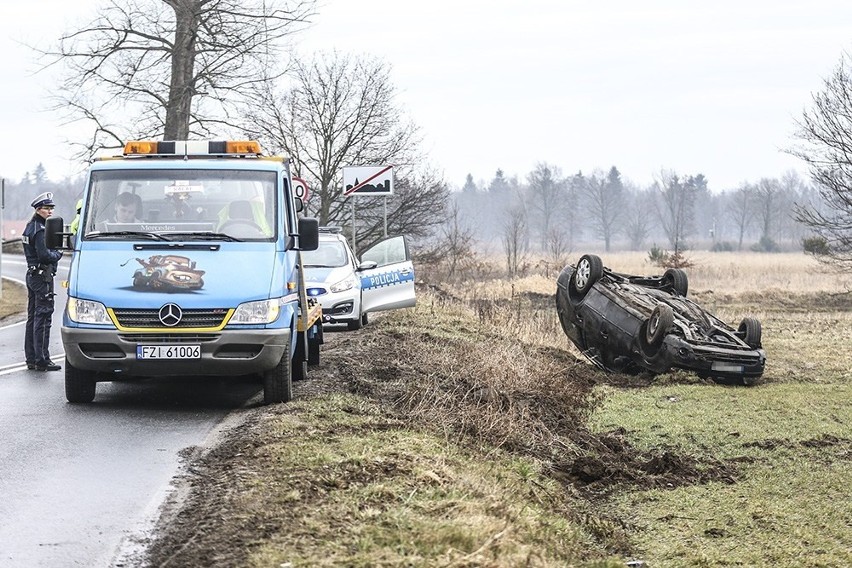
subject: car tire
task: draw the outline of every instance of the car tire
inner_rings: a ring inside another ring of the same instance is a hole
[[[361,322],[362,326],[366,326],[369,322],[368,312],[361,315]]]
[[[288,342],[284,352],[278,364],[273,369],[263,372],[264,405],[285,402],[289,402],[292,398],[292,374],[291,351],[290,343]]]
[[[96,392],[96,384],[94,372],[75,368],[66,357],[65,364],[65,386],[66,398],[69,403],[90,403],[94,400]]]
[[[571,283],[574,289],[582,298],[588,291],[603,275],[603,263],[599,256],[589,254],[581,257],[577,264],[571,279]]]
[[[673,290],[678,294],[685,297],[688,291],[688,278],[686,273],[684,270],[677,268],[670,268],[665,271],[663,279],[666,283],[670,285]]]
[[[353,331],[361,329],[362,325],[362,320],[359,316],[359,318],[347,322],[347,328],[349,331]]]
[[[741,322],[738,328],[737,335],[742,338],[749,347],[756,349],[762,347],[762,327],[760,322],[758,319],[750,317],[745,317]]]
[[[648,345],[655,349],[660,346],[674,323],[674,314],[672,309],[669,305],[660,303],[655,307],[646,323],[645,330],[645,338]]]

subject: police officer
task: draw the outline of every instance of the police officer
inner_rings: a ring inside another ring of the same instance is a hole
[[[45,220],[51,216],[55,206],[52,192],[45,192],[36,197],[31,204],[35,211],[32,218],[26,226],[22,234],[23,247],[28,267],[26,278],[28,293],[27,317],[24,346],[27,365],[28,369],[39,371],[55,371],[61,369],[60,365],[53,363],[49,355],[49,340],[54,304],[54,296],[53,279],[57,269],[57,264],[63,252],[47,248],[45,240]]]

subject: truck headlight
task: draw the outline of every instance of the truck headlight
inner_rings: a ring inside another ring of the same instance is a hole
[[[67,305],[67,311],[70,319],[75,322],[79,323],[94,324],[113,324],[104,305],[99,302],[69,297]]]
[[[239,305],[228,322],[230,324],[268,324],[273,322],[278,318],[280,311],[280,298],[276,298],[266,300],[247,302]]]
[[[342,292],[350,289],[354,287],[356,282],[354,275],[349,275],[344,279],[330,286],[329,289],[333,292]]]

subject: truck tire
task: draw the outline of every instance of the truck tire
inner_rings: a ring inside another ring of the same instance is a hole
[[[264,404],[268,405],[292,400],[292,375],[291,371],[292,367],[290,342],[288,342],[281,359],[275,367],[263,373]]]
[[[93,372],[75,368],[66,357],[65,364],[65,386],[66,398],[69,403],[90,403],[94,400],[96,391],[96,383]]]

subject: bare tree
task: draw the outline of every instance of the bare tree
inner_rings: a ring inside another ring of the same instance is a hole
[[[319,54],[309,60],[296,60],[293,65],[291,87],[279,92],[270,84],[258,90],[256,101],[246,111],[245,130],[254,134],[275,150],[283,152],[294,159],[297,174],[308,182],[312,195],[308,209],[324,224],[341,221],[346,215],[341,172],[342,166],[394,164],[396,179],[406,176],[412,165],[422,163],[419,129],[405,117],[395,101],[395,89],[391,81],[389,65],[377,59],[333,54]],[[431,202],[431,206],[436,213],[442,213],[440,202]]]
[[[568,263],[568,257],[571,251],[571,247],[568,233],[561,228],[553,228],[546,237],[544,250],[545,254],[545,268],[546,276],[551,276],[551,269],[558,271]]]
[[[803,223],[826,242],[828,252],[820,258],[845,270],[852,270],[852,75],[850,71],[850,56],[844,56],[830,77],[824,81],[823,90],[813,95],[813,106],[804,112],[796,134],[799,144],[791,150],[792,154],[802,159],[808,164],[811,177],[821,198],[823,207],[808,203],[797,204],[795,211],[797,220]]]
[[[453,202],[449,208],[446,220],[439,232],[439,239],[430,256],[445,265],[447,272],[446,277],[449,281],[455,277],[458,269],[466,263],[475,258],[476,254],[473,245],[473,230],[462,217],[457,203]]]
[[[755,193],[756,203],[756,217],[761,229],[761,234],[757,249],[767,252],[776,252],[778,247],[774,239],[779,217],[782,213],[782,202],[783,198],[781,186],[777,179],[761,178],[757,184]]]
[[[730,200],[727,205],[726,210],[736,229],[738,238],[737,250],[741,251],[745,234],[751,225],[754,219],[756,203],[756,187],[750,184],[744,183],[732,194]]]
[[[529,207],[531,211],[535,213],[537,218],[540,222],[539,228],[542,249],[546,246],[546,241],[553,227],[554,219],[565,205],[565,184],[558,167],[543,162],[537,164],[534,170],[528,176],[530,196]]]
[[[519,275],[526,258],[527,223],[526,212],[522,204],[516,204],[506,209],[503,227],[503,235],[502,239],[503,247],[507,262],[507,269],[510,277],[515,277]]]
[[[630,245],[631,250],[640,250],[651,233],[652,227],[652,217],[654,197],[653,193],[648,190],[635,190],[630,193],[629,205],[625,209],[625,233]]]
[[[600,171],[594,172],[581,187],[588,214],[589,225],[594,229],[596,235],[604,240],[605,250],[610,251],[612,238],[616,235],[620,227],[620,222],[623,216],[625,207],[625,192],[619,171],[613,166],[606,176]]]
[[[696,178],[691,176],[682,181],[675,172],[663,171],[655,184],[657,191],[658,200],[656,201],[658,218],[667,237],[675,255],[678,255],[687,249],[686,238],[693,232],[694,206],[698,186],[695,182]]]
[[[57,96],[57,108],[67,111],[69,120],[84,120],[92,124],[92,137],[82,145],[79,157],[91,157],[98,149],[121,147],[129,137],[161,137],[172,140],[187,139],[190,135],[207,136],[219,132],[230,124],[229,116],[248,93],[281,73],[282,40],[299,29],[313,12],[314,0],[110,0],[92,23],[63,35],[56,50],[43,53],[51,62],[65,64],[67,71]]]

